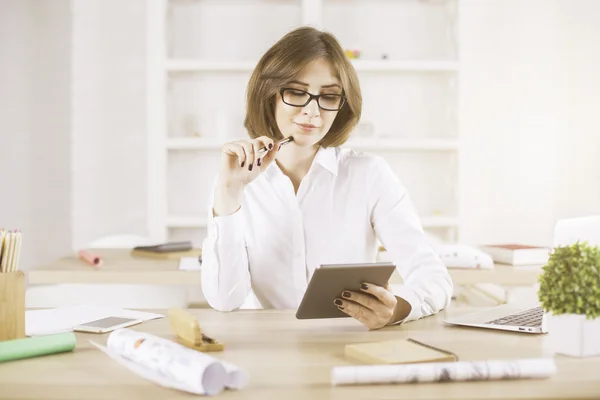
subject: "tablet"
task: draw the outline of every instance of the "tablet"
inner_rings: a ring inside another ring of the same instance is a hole
[[[338,264],[328,264],[317,267],[309,283],[306,291],[296,313],[296,319],[340,318],[349,316],[337,308],[333,301],[337,298],[341,298],[342,291],[349,290],[361,292],[360,287],[362,283],[367,282],[381,286],[385,286],[388,282],[396,267],[394,263],[388,262],[374,263]]]

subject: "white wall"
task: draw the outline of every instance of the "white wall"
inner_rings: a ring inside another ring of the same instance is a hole
[[[31,106],[30,75],[33,35],[29,1],[9,0],[0,2],[0,177],[2,184],[0,191],[0,227],[17,228],[28,231],[30,222],[28,206],[26,200],[29,196],[28,166],[30,157],[28,152],[30,125],[29,110]],[[23,255],[23,264],[30,261]]]
[[[146,21],[144,0],[73,0],[72,63],[72,211],[71,220],[74,248],[80,248],[90,241],[106,235],[125,233],[146,235],[146,173],[145,108],[145,43]]]
[[[21,267],[25,269],[39,262],[56,257],[70,250],[69,209],[69,163],[69,110],[70,0],[55,0],[51,2],[35,1],[5,0],[0,3],[0,105],[0,167],[3,185],[0,201],[0,225],[8,229],[17,228],[23,230],[24,237]]]
[[[33,61],[30,66],[31,70],[31,107],[29,117],[31,125],[29,148],[30,157],[29,170],[30,191],[28,199],[31,231],[29,253],[35,263],[56,259],[71,250],[72,235],[69,222],[71,206],[70,190],[71,186],[70,168],[71,164],[71,65],[70,61],[71,49],[71,0],[55,0],[49,1],[31,0],[35,42],[33,49]]]
[[[559,2],[557,11],[560,17],[558,44],[561,55],[561,68],[564,89],[562,103],[565,108],[566,117],[563,122],[559,144],[558,163],[563,172],[559,174],[555,190],[557,217],[588,215],[594,213],[600,215],[600,121],[598,117],[600,106],[600,2],[593,0],[584,0],[568,1],[564,0]]]
[[[144,235],[146,226],[145,193],[145,2],[141,0],[124,2],[115,1],[59,0],[3,0],[0,4],[0,123],[0,169],[12,172],[3,174],[4,192],[12,196],[0,196],[0,225],[10,228],[19,227],[27,236],[23,246],[23,268],[39,264],[70,252],[101,236],[118,233],[135,233]]]
[[[470,243],[517,241],[551,245],[552,229],[556,218],[600,211],[600,164],[591,149],[600,149],[600,123],[592,114],[598,109],[599,93],[598,61],[600,33],[597,22],[600,15],[600,2],[589,1],[508,0],[495,1],[461,0],[460,58],[461,62],[461,132],[466,148],[461,157],[463,193],[462,212],[465,223],[461,240]]]

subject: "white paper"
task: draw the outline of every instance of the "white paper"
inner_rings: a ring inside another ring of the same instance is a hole
[[[229,377],[226,387],[230,389],[241,389],[247,385],[248,381],[248,376],[241,370],[236,366],[230,363],[223,361],[220,362],[224,367]]]
[[[43,310],[32,310],[26,311],[26,336],[37,336],[53,334],[72,331],[74,326],[100,319],[110,317],[118,317],[138,319],[145,321],[164,317],[164,315],[145,312],[134,311],[111,306],[91,305],[90,304]]]
[[[146,333],[134,331],[129,329],[118,329],[110,334],[106,349],[94,343],[94,345],[138,375],[160,385],[196,394],[203,394],[212,395],[220,393],[224,388],[241,389],[247,384],[247,375],[233,364],[221,361],[204,353],[192,350],[174,342]]]
[[[133,362],[126,359],[111,351],[107,348],[92,341],[89,342],[102,351],[115,361],[129,369],[130,371],[143,378],[164,387],[171,388],[201,395],[205,394],[204,392],[198,391],[181,383],[172,381],[168,378],[164,377],[157,373]]]
[[[179,268],[180,270],[193,271],[197,271],[201,269],[201,262],[200,262],[198,257],[183,257],[180,259]]]
[[[556,366],[554,360],[550,358],[540,358],[538,359],[507,360],[447,362],[414,364],[334,367],[331,374],[332,385],[380,384],[403,383],[434,382],[461,381],[497,380],[510,379],[527,379],[546,378],[556,373]]]

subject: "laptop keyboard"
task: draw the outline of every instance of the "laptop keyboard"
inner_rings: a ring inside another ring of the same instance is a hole
[[[486,324],[503,325],[516,326],[533,327],[542,326],[543,311],[542,307],[536,307],[517,313],[513,314],[494,320],[486,322]]]

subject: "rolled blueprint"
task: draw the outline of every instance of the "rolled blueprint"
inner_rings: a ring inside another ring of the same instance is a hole
[[[72,332],[59,334],[19,339],[11,340],[0,342],[0,362],[15,360],[51,354],[71,351],[75,348],[76,340],[75,336]]]
[[[106,348],[95,344],[100,349],[135,373],[162,386],[173,388],[191,393],[212,395],[220,393],[224,388],[240,389],[247,383],[246,374],[233,364],[227,363],[201,352],[190,349],[172,341],[149,334],[128,329],[118,329],[111,333],[108,339]]]
[[[428,363],[397,365],[354,366],[334,367],[331,374],[332,385],[388,384],[403,383],[497,380],[546,378],[556,373],[556,366],[554,360],[550,358],[540,358],[538,359],[477,361],[470,362],[466,361],[456,362]]]

